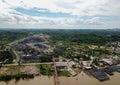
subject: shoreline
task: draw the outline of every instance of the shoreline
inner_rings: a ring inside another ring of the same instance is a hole
[[[120,76],[119,78],[120,74],[120,73],[116,72],[114,72],[115,75],[114,76],[110,76],[108,75],[110,78],[110,80],[102,82],[99,81],[95,78],[91,76],[89,76],[84,72],[82,71],[80,74],[75,77],[62,77],[64,76],[59,77],[60,83],[62,85],[67,85],[65,84],[72,85],[81,85],[79,84],[86,85],[102,85],[100,84],[105,85],[119,85],[119,84]],[[36,76],[35,78],[31,79],[23,79],[25,80],[20,79],[19,81],[15,81],[15,79],[13,79],[7,82],[2,81],[1,80],[0,85],[49,85],[47,84],[52,85],[54,85],[54,77],[52,76],[45,76],[41,75],[43,76]]]

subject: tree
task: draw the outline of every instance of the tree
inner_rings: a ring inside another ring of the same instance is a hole
[[[97,57],[95,57],[92,62],[93,63],[96,65],[100,64],[99,63],[99,58]]]

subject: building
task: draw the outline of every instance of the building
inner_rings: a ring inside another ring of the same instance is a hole
[[[56,62],[56,68],[60,70],[63,70],[68,68],[68,66],[67,62]]]
[[[113,65],[112,59],[102,59],[103,62],[109,65]]]
[[[93,68],[90,66],[84,66],[85,71],[86,70],[89,70]]]

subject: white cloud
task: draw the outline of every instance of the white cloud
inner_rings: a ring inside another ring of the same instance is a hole
[[[120,13],[119,11],[120,7],[119,3],[120,5],[120,0],[4,0],[4,4],[1,0],[0,5],[1,3],[0,8],[3,9],[8,8],[6,9],[20,7],[27,9],[36,8],[42,8],[47,9],[53,12],[57,12],[68,13],[75,15],[82,16],[87,15],[91,16],[98,15],[119,15],[120,17]]]
[[[0,0],[0,27],[7,27],[5,26],[12,27],[57,27],[76,27],[87,26],[85,27],[94,26],[98,26],[99,28],[100,24],[102,27],[103,25],[109,27],[119,27],[120,25],[120,20],[116,21],[106,21],[108,22],[102,21],[101,16],[107,16],[111,17],[115,16],[120,17],[120,10],[119,12],[120,6],[120,0],[4,0],[4,3],[3,0]],[[13,9],[16,8],[18,8],[16,7],[27,9],[42,8],[37,11],[43,12],[45,11],[44,9],[51,11],[49,12],[58,13],[67,13],[76,17],[66,18],[53,18],[38,16],[32,16],[21,13]],[[84,16],[89,16],[92,18],[86,19],[80,18]],[[15,15],[18,14],[20,15]]]
[[[54,28],[61,27],[67,28],[70,27],[79,27],[85,25],[85,26],[87,25],[91,26],[89,25],[100,25],[104,24],[100,22],[102,21],[99,20],[99,17],[96,17],[91,19],[83,20],[85,19],[75,18],[55,18],[41,17],[37,17],[25,16],[16,15],[12,16],[0,17],[0,21],[2,24],[0,24],[1,28],[3,24],[6,24],[11,27],[11,26],[16,27],[18,26],[22,28],[27,27],[47,27],[45,28],[50,27],[56,27]]]

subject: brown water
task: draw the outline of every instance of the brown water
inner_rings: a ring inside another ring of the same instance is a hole
[[[87,75],[83,72],[78,75],[79,76],[73,77],[59,77],[60,83],[60,85],[120,85],[120,73],[114,73],[114,75],[112,76],[110,76],[110,80],[104,82],[100,82],[96,79]],[[43,76],[41,77],[35,77],[34,79],[26,80],[21,80],[16,82],[15,80],[12,80],[8,82],[0,82],[0,85],[54,85],[54,78],[52,77]]]
[[[61,82],[61,85],[120,85],[120,73],[114,73],[114,75],[112,76],[110,76],[110,80],[102,82],[101,82],[96,79],[92,77],[90,77],[84,73],[83,72],[77,76],[73,78],[72,77],[68,78],[63,77],[59,78]]]

